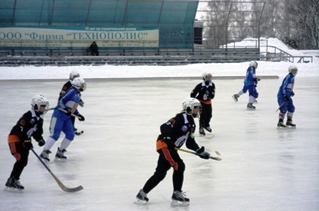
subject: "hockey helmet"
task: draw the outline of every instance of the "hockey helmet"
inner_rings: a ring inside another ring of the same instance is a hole
[[[70,80],[74,80],[75,79],[73,78],[80,77],[80,73],[78,71],[74,70],[70,73],[69,78]]]
[[[202,78],[205,82],[206,81],[206,77],[212,77],[212,74],[208,72],[204,72],[202,76]]]
[[[250,67],[254,67],[256,70],[258,66],[258,63],[255,61],[251,61],[249,65]]]
[[[36,95],[32,98],[31,103],[31,108],[35,111],[40,113],[40,107],[44,107],[45,109],[43,113],[40,114],[44,114],[48,111],[45,110],[49,108],[49,102],[47,98],[42,95]]]
[[[195,108],[200,107],[201,107],[201,104],[197,99],[193,98],[186,98],[182,104],[183,111],[187,112],[187,113],[194,110]]]
[[[289,66],[288,71],[288,72],[293,74],[296,75],[298,71],[298,68],[293,64]]]
[[[71,82],[72,86],[81,91],[85,91],[87,86],[85,81],[84,79],[80,77],[77,77]]]

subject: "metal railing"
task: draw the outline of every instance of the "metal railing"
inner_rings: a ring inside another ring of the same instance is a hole
[[[266,48],[266,51],[260,52],[260,60],[265,61],[285,61],[295,63],[293,62],[297,61],[297,63],[304,63],[313,62],[313,57],[311,56],[296,56],[292,55],[289,53],[274,46],[270,46],[268,45],[266,46],[261,46]]]

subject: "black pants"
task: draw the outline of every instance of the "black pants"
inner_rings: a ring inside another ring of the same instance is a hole
[[[74,130],[75,128],[75,117],[73,116],[70,117]]]
[[[148,193],[155,187],[164,179],[166,175],[168,170],[172,167],[170,163],[165,157],[163,150],[167,150],[165,147],[164,149],[162,149],[158,150],[159,156],[158,162],[157,165],[156,170],[152,177],[150,177],[146,183],[143,188],[144,193]],[[174,190],[172,191],[181,191],[183,183],[184,177],[185,165],[183,161],[179,156],[176,150],[169,150],[168,149],[169,154],[174,161],[178,164],[178,171],[174,170],[173,175],[173,186]]]
[[[211,104],[207,104],[201,103],[202,109],[200,116],[199,123],[200,123],[200,127],[206,127],[210,126],[210,121],[212,117],[212,106]]]
[[[19,161],[16,160],[15,165],[14,163],[13,169],[10,175],[10,177],[14,178],[17,180],[21,179],[20,178],[20,176],[25,166],[27,166],[29,153],[29,149],[28,149],[24,147],[22,142],[16,142],[14,143],[17,154],[18,153],[19,153],[21,157]],[[11,149],[9,145],[10,150],[11,152]]]

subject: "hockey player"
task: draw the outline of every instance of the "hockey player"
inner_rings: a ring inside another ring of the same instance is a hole
[[[86,83],[83,78],[77,77],[72,82],[72,88],[62,97],[57,106],[56,106],[51,118],[50,129],[50,136],[47,141],[40,156],[43,159],[50,162],[49,155],[51,153],[50,149],[59,138],[62,131],[65,135],[65,137],[62,141],[61,144],[56,153],[56,158],[63,159],[67,158],[64,153],[71,142],[74,138],[75,133],[74,132],[73,127],[70,116],[74,114],[78,116],[79,121],[84,121],[85,119],[77,110],[78,105],[80,102],[81,94],[86,88]],[[63,109],[64,111],[60,110]]]
[[[295,77],[297,75],[298,69],[295,65],[291,65],[288,69],[289,74],[285,77],[279,89],[277,96],[278,105],[280,106],[279,120],[277,126],[279,127],[283,127],[290,126],[294,127],[296,126],[293,122],[292,120],[295,109],[292,98],[294,95],[294,90],[293,92]],[[284,121],[285,115],[288,110],[286,124],[285,126]]]
[[[247,108],[253,110],[257,108],[252,104],[255,102],[259,95],[256,88],[257,84],[260,79],[256,77],[256,70],[258,66],[258,63],[254,61],[251,61],[247,70],[246,75],[244,82],[244,86],[242,90],[232,96],[236,103],[237,101],[238,103],[238,98],[243,94],[247,92],[248,89],[249,95],[249,101],[247,105]]]
[[[33,146],[31,140],[31,136],[37,141],[39,146],[44,146],[45,142],[42,136],[43,132],[43,117],[49,107],[49,103],[47,99],[42,95],[37,95],[32,98],[31,103],[31,109],[22,115],[16,124],[12,129],[8,137],[8,142],[11,153],[16,159],[13,169],[5,185],[8,189],[12,189],[23,190],[24,188],[19,181],[21,175],[28,162],[29,151]]]
[[[65,94],[70,90],[72,86],[72,82],[76,77],[80,77],[80,73],[78,71],[74,70],[70,73],[69,78],[69,80],[64,84],[59,94],[58,103]],[[70,117],[73,125],[74,130],[76,135],[80,135],[82,133],[78,132],[77,131],[77,127],[76,129],[74,125],[75,123],[75,118],[76,117],[72,116]],[[84,103],[81,98],[79,105],[82,107],[84,106]]]
[[[187,98],[182,105],[183,109],[181,113],[179,113],[168,121],[160,126],[161,134],[157,137],[156,148],[159,156],[155,173],[148,180],[143,187],[138,193],[136,197],[137,199],[137,203],[147,203],[149,199],[148,200],[147,194],[163,180],[171,166],[173,169],[173,192],[172,197],[173,203],[181,203],[187,205],[190,200],[186,198],[182,190],[184,176],[185,165],[175,148],[181,148],[186,141],[186,147],[195,151],[202,159],[209,159],[210,154],[206,152],[204,147],[199,147],[194,138],[195,124],[193,116],[198,115],[199,111],[200,103],[197,99],[191,98]]]
[[[212,77],[211,73],[204,72],[202,76],[203,82],[199,83],[192,91],[190,95],[190,97],[195,98],[200,101],[201,105],[201,114],[199,118],[199,131],[200,135],[205,136],[205,132],[204,129],[208,131],[208,132],[212,132],[212,130],[210,126],[210,121],[212,117],[212,105],[211,100],[214,99],[215,95],[215,85],[212,81]]]

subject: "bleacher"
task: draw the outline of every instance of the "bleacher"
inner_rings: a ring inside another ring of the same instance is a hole
[[[99,56],[90,56],[86,49],[52,49],[48,50],[38,49],[19,50],[13,49],[0,50],[0,66],[17,66],[24,65],[47,66],[87,65],[103,65],[107,64],[114,65],[180,65],[200,63],[212,63],[235,62],[241,62],[255,60],[259,60],[260,57],[259,48],[239,48],[217,49],[210,49],[197,48],[193,49],[166,49],[144,50],[117,50],[101,49]]]

